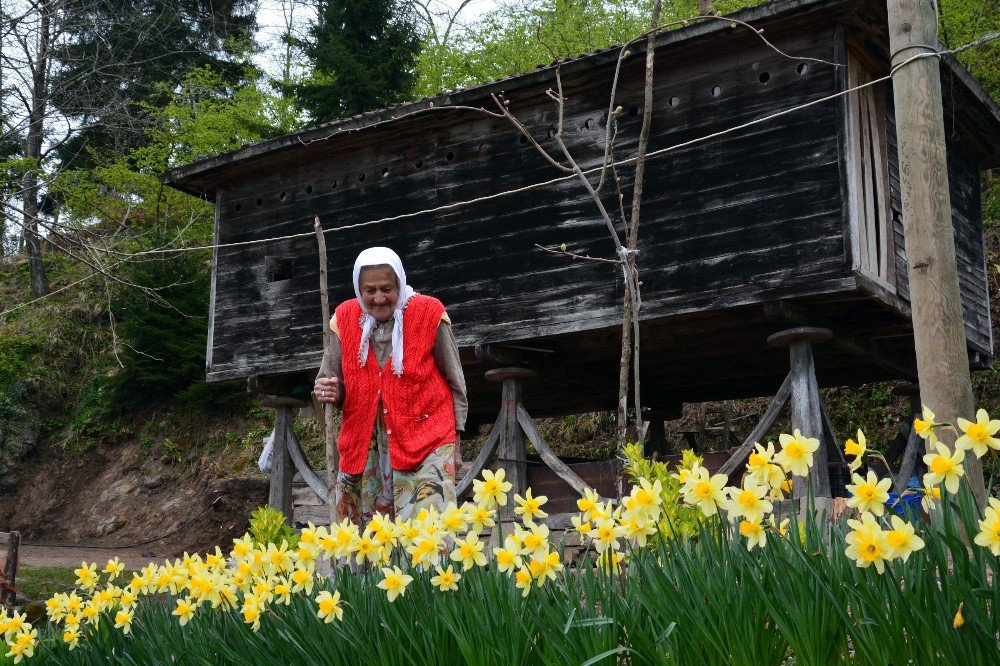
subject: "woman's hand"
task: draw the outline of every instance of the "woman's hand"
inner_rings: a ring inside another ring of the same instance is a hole
[[[318,401],[322,403],[335,404],[340,402],[342,395],[342,389],[339,379],[335,377],[330,378],[322,377],[317,377],[314,384],[314,393]]]

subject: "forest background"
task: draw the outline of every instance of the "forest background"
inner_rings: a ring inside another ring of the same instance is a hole
[[[652,2],[641,0],[551,0],[493,3],[487,12],[461,0],[283,0],[267,15],[280,17],[262,45],[257,4],[251,0],[3,0],[0,9],[0,407],[0,493],[16,494],[49,460],[82,461],[97,447],[172,466],[174,478],[243,477],[254,474],[262,436],[271,430],[271,413],[256,406],[243,383],[205,384],[204,369],[211,258],[205,251],[131,258],[134,253],[165,247],[210,244],[214,211],[208,203],[164,187],[159,178],[166,169],[312,124],[534,69],[557,57],[569,58],[627,40],[647,29]],[[825,390],[837,432],[850,433],[863,424],[876,447],[889,441],[905,417],[905,400],[891,396],[891,383]],[[593,414],[548,421],[545,434],[566,455],[607,459],[613,452],[613,414]],[[940,31],[946,46],[955,47],[1000,29],[1000,8],[989,0],[941,0]],[[1000,318],[996,301],[1000,286],[1000,178],[984,173],[984,207],[994,328]],[[1000,41],[962,52],[961,59],[995,99],[1000,99]],[[676,0],[664,3],[662,22],[761,4],[751,0]],[[975,375],[977,402],[994,414],[1000,409],[1000,367]],[[673,446],[682,444],[681,431],[702,427],[719,406],[686,406],[684,418],[667,425]],[[738,431],[751,429],[767,402],[748,400],[726,406]],[[295,425],[314,462],[322,466],[322,448],[314,425],[304,421]],[[0,530],[16,521],[12,501],[0,513]]]

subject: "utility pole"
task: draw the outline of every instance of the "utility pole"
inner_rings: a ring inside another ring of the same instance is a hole
[[[896,71],[892,77],[897,134],[903,223],[918,376],[922,401],[936,414],[938,420],[955,424],[957,417],[974,418],[974,404],[957,270],[945,144],[939,57],[918,58]],[[929,53],[939,48],[935,0],[888,0],[888,24],[893,66],[922,53]],[[966,476],[981,506],[985,499],[982,466],[971,452],[965,459]],[[953,447],[957,433],[939,431],[942,441]]]

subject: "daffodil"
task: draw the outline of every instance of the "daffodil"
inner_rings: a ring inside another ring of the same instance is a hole
[[[418,536],[406,550],[410,555],[414,566],[432,566],[437,564],[440,559],[440,554],[443,544],[440,537]]]
[[[717,474],[710,477],[707,469],[699,467],[697,471],[689,476],[683,491],[683,499],[686,503],[698,506],[706,517],[717,513],[719,504],[725,501],[724,488],[728,479],[725,475]]]
[[[726,489],[731,498],[723,504],[728,513],[731,521],[743,517],[748,521],[759,524],[766,514],[771,512],[773,506],[771,502],[764,499],[768,492],[768,487],[759,485],[751,476],[743,480],[743,488],[730,487]]]
[[[75,628],[67,628],[62,635],[62,640],[67,644],[70,651],[74,650],[78,645],[80,634],[79,629]]]
[[[490,470],[483,470],[482,480],[473,480],[474,497],[473,502],[490,507],[501,506],[507,506],[507,493],[512,489],[512,484],[504,480],[505,476],[505,470],[501,468],[494,472]]]
[[[965,474],[962,464],[965,455],[963,450],[959,449],[953,453],[942,443],[936,442],[935,446],[937,450],[937,454],[927,454],[922,458],[929,471],[924,477],[924,486],[933,486],[943,482],[949,493],[957,493],[961,478]]]
[[[104,573],[109,574],[109,580],[113,580],[119,576],[124,570],[125,566],[116,555],[111,561],[110,559],[104,569]]]
[[[522,559],[519,553],[507,548],[494,548],[494,555],[498,570],[502,573],[511,573],[518,569],[522,566]]]
[[[849,439],[845,442],[844,450],[845,456],[852,456],[854,457],[849,466],[852,471],[856,471],[861,466],[863,458],[866,452],[866,439],[864,434],[860,428],[857,430],[857,440]]]
[[[976,422],[971,422],[961,417],[957,418],[958,427],[965,433],[955,441],[956,449],[973,450],[977,458],[981,458],[991,448],[1000,451],[1000,438],[994,437],[1000,429],[1000,420],[991,420],[985,409],[978,409],[976,416]]]
[[[523,567],[515,573],[515,585],[517,588],[522,590],[522,597],[526,597],[529,594],[533,580],[531,572],[527,568]]]
[[[133,618],[133,611],[121,609],[117,612],[114,619],[115,621],[114,627],[121,629],[123,634],[128,635],[131,631],[131,625]]]
[[[360,566],[366,561],[374,564],[380,562],[382,558],[382,549],[373,541],[371,530],[367,528],[365,531],[352,546],[355,551],[355,558],[356,564]]]
[[[382,568],[384,578],[376,585],[381,589],[385,590],[389,601],[392,602],[399,596],[404,594],[406,588],[413,579],[412,576],[403,573],[399,567]]]
[[[10,650],[5,656],[12,657],[15,664],[20,663],[22,659],[32,657],[37,643],[37,629],[24,629],[16,634],[9,646]]]
[[[186,625],[194,615],[196,609],[196,605],[190,597],[176,600],[176,606],[172,614],[179,618],[179,624],[182,626]]]
[[[290,579],[293,584],[292,592],[300,592],[304,591],[307,594],[311,594],[313,589],[315,580],[314,571],[310,568],[297,568],[290,574]]]
[[[453,561],[462,563],[463,570],[468,570],[475,566],[484,566],[487,560],[483,552],[485,545],[478,537],[475,533],[471,533],[463,540],[457,540],[454,550],[451,552],[450,557]]]
[[[273,601],[275,604],[290,605],[291,601],[291,595],[293,591],[291,581],[285,577],[279,577],[275,582],[272,589],[273,591]]]
[[[935,415],[926,405],[922,405],[922,416],[914,419],[913,427],[917,435],[933,444],[938,441],[936,436],[935,429],[945,424],[939,423],[935,420]]]
[[[892,550],[890,558],[899,558],[906,561],[912,552],[920,550],[925,546],[924,541],[916,535],[913,525],[903,520],[894,514],[891,518],[892,529],[885,533],[885,538]]]
[[[764,547],[766,543],[766,530],[762,527],[760,519],[754,520],[743,519],[739,524],[739,533],[747,539],[747,549],[752,550],[756,547]]]
[[[593,526],[589,520],[585,520],[584,517],[578,516],[571,516],[572,529],[582,535],[590,535],[593,528]]]
[[[860,511],[869,511],[877,516],[882,516],[885,511],[885,504],[888,500],[888,492],[892,482],[890,478],[879,480],[873,471],[868,471],[866,479],[855,473],[853,477],[853,484],[847,484],[846,489],[851,495],[847,500],[847,505]]]
[[[233,543],[234,545],[231,554],[233,558],[239,560],[244,558],[253,550],[254,546],[251,536],[247,534],[240,538],[233,539]]]
[[[461,579],[462,575],[453,571],[453,568],[450,564],[446,570],[439,566],[436,567],[437,575],[431,578],[431,584],[443,591],[456,591],[458,588],[457,582]]]
[[[787,472],[795,476],[806,477],[813,463],[813,455],[819,446],[819,439],[803,436],[799,430],[795,428],[793,435],[781,434],[779,440],[782,448],[775,456],[775,461]]]
[[[624,528],[617,524],[613,518],[603,518],[595,519],[594,524],[595,526],[591,534],[595,549],[598,553],[602,553],[609,548],[617,549],[617,539],[622,536],[624,532]]]
[[[532,560],[529,567],[539,587],[541,587],[545,579],[556,580],[556,574],[565,567],[561,562],[559,553],[553,550],[549,552],[543,557],[538,559]]]
[[[862,514],[862,520],[848,520],[848,524],[853,530],[846,535],[847,548],[845,552],[848,557],[856,561],[857,567],[864,568],[874,565],[879,573],[883,573],[886,560],[892,555],[892,549],[882,529],[872,514],[867,512]]]
[[[96,586],[98,578],[96,572],[96,564],[88,564],[82,561],[81,566],[73,571],[77,575],[76,584],[88,591],[92,591]]]
[[[608,549],[599,555],[596,563],[597,567],[606,572],[613,573],[617,571],[624,558],[623,554],[619,551],[612,549]]]
[[[325,590],[317,595],[316,600],[318,608],[317,617],[324,620],[325,623],[330,623],[336,620],[342,620],[343,614],[343,610],[340,604],[341,595],[339,591],[330,592]]]
[[[578,509],[583,515],[583,520],[589,521],[593,517],[593,513],[600,503],[600,495],[596,490],[588,487],[584,492],[584,496],[577,500],[577,505]]]
[[[245,598],[243,606],[240,611],[243,616],[245,623],[251,625],[252,630],[255,632],[259,631],[261,616],[265,603],[255,596],[251,595]]]
[[[470,529],[477,532],[482,532],[485,527],[495,527],[495,522],[493,518],[496,511],[484,505],[470,505],[467,509],[468,518],[470,525]]]
[[[930,486],[928,487],[924,487],[921,491],[921,506],[925,512],[929,513],[936,509],[937,504],[941,501],[941,489],[937,486]]]
[[[989,505],[985,510],[983,519],[979,521],[980,533],[975,536],[974,540],[976,544],[989,549],[993,555],[1000,556],[1000,501],[995,498],[990,498]]]
[[[549,500],[544,496],[533,497],[531,488],[527,488],[524,498],[517,494],[513,497],[518,505],[514,510],[515,514],[521,515],[523,520],[526,524],[532,522],[536,518],[545,518],[548,514],[540,509]]]
[[[765,447],[755,442],[755,451],[750,454],[747,464],[748,476],[759,484],[770,488],[780,484],[784,477],[781,467],[773,463],[775,451],[773,442],[768,442]]]

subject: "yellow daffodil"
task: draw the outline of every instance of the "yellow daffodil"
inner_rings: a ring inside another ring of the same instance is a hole
[[[467,508],[467,514],[470,525],[470,529],[477,532],[482,532],[485,527],[495,527],[495,522],[493,518],[496,511],[484,505],[474,505],[470,504]]]
[[[698,462],[694,462],[691,467],[679,467],[677,472],[671,474],[671,477],[677,480],[681,486],[685,486],[688,483],[692,476],[699,474],[702,468]]]
[[[862,513],[862,520],[848,520],[848,524],[853,530],[846,535],[847,548],[845,552],[848,557],[856,561],[857,567],[864,568],[874,565],[879,573],[883,573],[886,560],[892,555],[892,549],[886,538],[885,534],[871,513]]]
[[[773,514],[768,517],[768,522],[769,528],[777,532],[782,537],[786,536],[788,531],[788,526],[790,522],[789,518],[785,518],[778,522],[776,520]]]
[[[857,432],[857,440],[849,439],[845,442],[844,450],[845,456],[854,456],[849,466],[852,472],[857,470],[861,466],[863,458],[866,452],[866,438],[860,427]]]
[[[190,597],[176,600],[176,607],[172,613],[179,618],[179,624],[182,626],[186,625],[193,617],[196,609],[196,605]]]
[[[747,549],[752,550],[756,547],[764,547],[766,543],[766,531],[761,524],[760,519],[754,520],[743,519],[739,524],[739,533],[747,539]]]
[[[443,543],[440,537],[418,536],[406,550],[411,557],[413,566],[435,566],[440,560],[440,552],[443,546]]]
[[[749,457],[747,465],[747,475],[760,485],[772,488],[779,485],[784,479],[784,471],[773,462],[775,451],[773,442],[768,442],[765,447],[755,442],[755,450]]]
[[[564,566],[561,562],[559,553],[553,550],[547,553],[544,557],[532,561],[529,568],[532,572],[539,587],[541,587],[545,580],[555,580],[559,571],[563,570]]]
[[[598,553],[602,553],[609,548],[617,549],[617,539],[622,536],[624,532],[624,528],[616,523],[614,519],[612,517],[595,519],[594,524],[594,528],[591,534],[595,549]]]
[[[412,576],[403,573],[399,567],[382,568],[384,578],[376,585],[380,588],[386,591],[389,602],[393,602],[397,597],[404,594],[406,588],[413,579]]]
[[[686,503],[698,506],[706,517],[716,514],[718,510],[718,505],[725,501],[724,488],[728,479],[725,475],[717,474],[710,477],[707,468],[698,468],[697,472],[691,473],[683,490],[683,499]]]
[[[244,558],[253,550],[254,546],[251,536],[247,534],[242,537],[234,540],[233,541],[234,546],[231,554],[233,558],[239,560]]]
[[[531,522],[538,518],[545,518],[548,514],[540,509],[549,500],[544,496],[533,497],[532,491],[529,487],[525,493],[524,498],[517,494],[513,497],[518,505],[514,510],[515,514],[521,515],[523,520],[526,524]]]
[[[473,501],[477,504],[491,507],[507,505],[507,493],[512,489],[512,484],[505,481],[505,470],[501,468],[494,472],[490,470],[484,470],[482,474],[482,480],[473,480],[474,497]]]
[[[594,489],[590,488],[586,488],[584,492],[584,496],[577,500],[577,506],[579,511],[584,514],[583,519],[589,521],[593,516],[593,512],[598,506],[600,502],[600,494]]]
[[[82,561],[81,566],[73,571],[77,575],[76,584],[88,591],[92,591],[96,586],[98,579],[96,572],[96,564],[88,564]]]
[[[976,414],[977,422],[971,422],[961,417],[957,418],[958,427],[963,431],[963,435],[956,440],[955,445],[957,449],[972,450],[979,459],[991,448],[1000,451],[1000,438],[994,437],[1000,429],[1000,420],[991,420],[985,409],[979,409]]]
[[[371,532],[367,527],[364,533],[353,545],[355,553],[355,561],[358,566],[362,565],[365,561],[375,564],[381,561],[382,557],[382,549],[373,541]]]
[[[331,623],[335,620],[341,621],[344,613],[340,603],[341,596],[339,591],[330,592],[325,590],[317,595],[316,600],[318,608],[317,617],[324,620],[325,623]]]
[[[16,634],[9,645],[10,651],[6,653],[6,656],[13,657],[13,662],[16,664],[20,663],[23,659],[32,657],[37,643],[37,629],[24,629]]]
[[[795,429],[792,435],[782,434],[778,437],[782,448],[775,456],[775,461],[787,472],[795,476],[806,477],[813,463],[813,455],[819,446],[819,439],[803,436],[799,430]]]
[[[65,602],[65,594],[58,593],[46,600],[45,604],[47,616],[51,621],[58,622],[62,620],[66,613]],[[5,629],[0,622],[0,634],[5,633]]]
[[[920,537],[915,535],[914,526],[894,514],[891,518],[892,529],[885,533],[885,538],[892,550],[891,558],[899,558],[906,562],[911,553],[922,549],[926,545]]]
[[[938,441],[935,431],[936,428],[945,424],[935,422],[935,415],[926,405],[922,405],[922,416],[914,419],[913,427],[917,435],[933,444]]]
[[[312,568],[296,568],[291,574],[290,579],[293,584],[292,592],[300,592],[304,591],[307,594],[311,594],[314,586],[315,578]]]
[[[533,580],[531,573],[527,568],[522,567],[515,573],[515,585],[517,588],[522,590],[522,597],[526,597],[529,594]]]
[[[925,487],[919,491],[921,494],[921,506],[925,512],[929,513],[936,509],[937,505],[941,499],[941,489],[937,486],[932,486],[928,487]]]
[[[759,485],[752,477],[744,478],[743,488],[730,487],[726,489],[730,499],[724,502],[723,508],[727,510],[730,520],[735,520],[742,517],[753,523],[760,523],[766,514],[771,512],[773,504],[765,498],[769,490],[767,487]]]
[[[70,651],[74,650],[78,645],[80,634],[79,630],[76,628],[67,628],[62,635],[62,640],[67,644]]]
[[[593,527],[589,520],[584,520],[584,518],[580,516],[571,516],[572,529],[582,535],[590,535]]]
[[[285,605],[290,605],[291,601],[291,595],[293,591],[291,582],[286,577],[279,577],[275,582],[273,586],[273,603]]]
[[[937,454],[928,454],[923,457],[924,462],[927,467],[928,471],[923,480],[925,486],[933,486],[943,482],[949,493],[957,493],[961,478],[964,474],[964,469],[962,464],[965,455],[963,450],[959,449],[952,453],[943,443],[937,442],[935,446],[937,450]]]
[[[487,560],[483,552],[485,545],[478,537],[475,533],[471,533],[463,540],[457,540],[453,551],[451,552],[450,557],[453,561],[461,563],[465,572],[475,566],[484,566]]]
[[[123,634],[128,635],[131,631],[131,625],[133,618],[133,611],[121,609],[117,612],[114,619],[115,621],[114,627],[121,629]]]
[[[866,479],[855,473],[853,477],[853,484],[847,484],[846,489],[851,495],[847,500],[847,505],[862,512],[868,511],[877,516],[882,516],[885,511],[885,504],[888,500],[888,495],[892,480],[888,478],[879,480],[873,471],[868,471]]]
[[[114,580],[125,570],[125,566],[116,555],[112,560],[109,560],[103,571],[109,575],[109,580]]]
[[[993,555],[1000,556],[1000,501],[995,498],[990,498],[989,505],[985,510],[983,519],[979,520],[980,533],[975,536],[974,540],[976,544],[989,549]]]
[[[257,632],[260,627],[261,615],[264,608],[264,602],[252,595],[245,597],[243,606],[240,611],[246,624],[250,624],[253,631]]]
[[[450,564],[446,570],[439,566],[436,567],[437,575],[431,578],[430,583],[442,591],[456,591],[458,588],[457,582],[461,579],[461,575],[453,571],[453,568]]]
[[[522,559],[520,555],[512,550],[507,548],[494,548],[494,555],[498,571],[509,574],[522,567]]]
[[[962,612],[964,602],[960,602],[956,613],[953,619],[952,627],[956,630],[964,626],[965,621]]]

